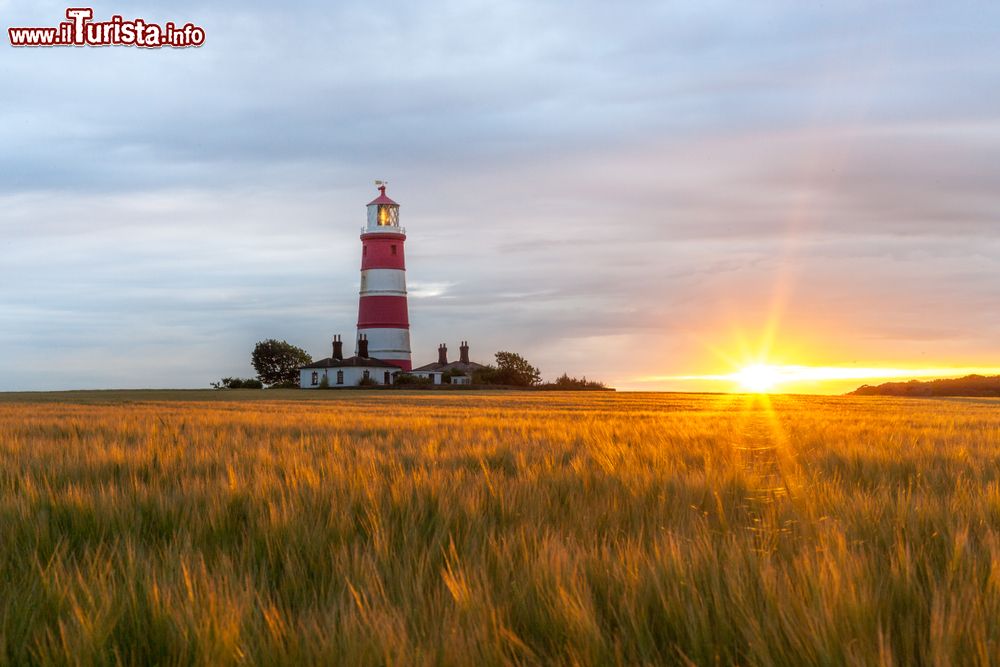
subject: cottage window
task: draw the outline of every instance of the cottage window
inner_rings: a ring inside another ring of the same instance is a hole
[[[387,385],[391,384],[391,377],[390,372],[386,371],[384,374],[384,384]]]
[[[369,370],[364,370],[363,373],[363,378],[366,380],[370,379],[370,374]]]
[[[319,384],[318,372],[314,371],[313,371],[311,375],[311,383],[314,387],[315,386]]]
[[[345,384],[344,383],[344,373],[341,369],[337,371],[336,380],[336,384],[341,385]]]

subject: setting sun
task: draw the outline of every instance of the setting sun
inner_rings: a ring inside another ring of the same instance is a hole
[[[757,393],[766,393],[771,391],[777,385],[781,378],[780,370],[776,367],[765,364],[752,364],[733,374],[732,379],[737,382],[742,389]]]

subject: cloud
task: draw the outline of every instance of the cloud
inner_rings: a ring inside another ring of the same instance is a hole
[[[409,297],[419,299],[435,297],[443,297],[455,283],[447,282],[430,282],[416,281],[407,284],[407,292]]]

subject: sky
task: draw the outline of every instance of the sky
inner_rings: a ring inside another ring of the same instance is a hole
[[[352,339],[356,321],[361,227],[375,178],[388,180],[405,228],[414,365],[435,361],[437,344],[470,341],[472,359],[488,363],[496,350],[517,350],[551,379],[565,372],[636,390],[728,390],[733,384],[718,378],[753,362],[847,368],[1000,368],[1000,4],[987,2],[575,2],[459,0],[421,3],[387,2],[119,2],[93,5],[98,21],[114,15],[204,26],[207,41],[200,49],[12,48],[4,35],[0,57],[0,390],[207,386],[223,376],[251,376],[250,351],[261,338],[285,339],[322,358],[336,333]],[[55,26],[67,6],[42,0],[0,0],[0,25]],[[832,392],[871,382],[799,382],[787,390]]]

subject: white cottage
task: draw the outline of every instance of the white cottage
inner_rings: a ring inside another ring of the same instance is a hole
[[[392,385],[396,374],[403,371],[398,365],[368,356],[368,339],[363,333],[358,341],[358,355],[344,359],[342,351],[342,342],[339,335],[333,339],[333,356],[300,367],[300,387],[306,389],[315,389],[327,386],[331,388],[357,387],[365,380],[377,385]]]
[[[462,341],[460,347],[460,360],[451,362],[448,361],[447,346],[443,343],[438,346],[438,362],[424,365],[412,370],[411,374],[420,377],[430,378],[434,384],[442,384],[443,374],[450,374],[450,384],[471,384],[473,374],[478,370],[486,368],[484,365],[470,361],[468,341]]]

